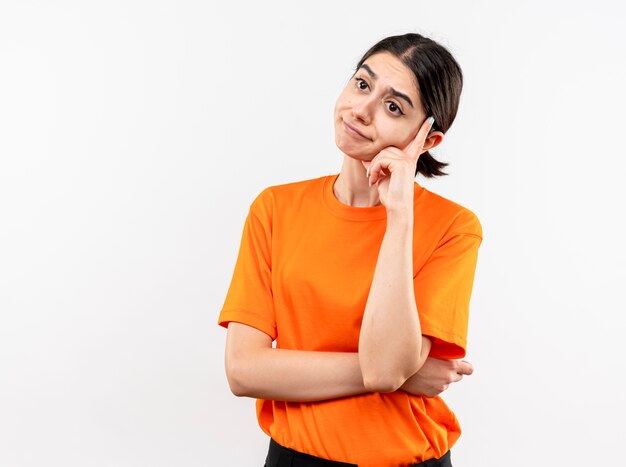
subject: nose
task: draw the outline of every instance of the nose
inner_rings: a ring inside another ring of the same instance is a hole
[[[371,122],[372,111],[372,107],[373,99],[368,99],[367,97],[363,97],[352,106],[352,116],[366,125]]]

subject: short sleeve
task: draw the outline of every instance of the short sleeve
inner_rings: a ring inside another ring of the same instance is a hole
[[[423,335],[431,337],[433,343],[429,356],[450,359],[465,357],[470,302],[476,267],[479,247],[482,241],[482,231],[477,219],[475,219],[477,227],[471,232],[463,231],[446,235],[414,278],[414,288],[416,303]]]
[[[246,324],[256,328],[266,333],[275,341],[277,335],[273,300],[271,274],[271,236],[272,232],[271,215],[267,209],[263,209],[260,195],[252,204],[249,212],[245,221],[239,250],[230,285],[221,311],[218,320],[220,326],[227,328],[230,321],[234,321]]]

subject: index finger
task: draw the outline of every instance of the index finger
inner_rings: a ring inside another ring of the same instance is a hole
[[[421,154],[421,150],[427,135],[434,123],[434,117],[430,115],[423,123],[415,138],[406,146],[404,151],[408,153],[413,159],[417,159]]]

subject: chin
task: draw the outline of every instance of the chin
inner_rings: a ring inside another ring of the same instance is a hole
[[[354,159],[365,161],[369,161],[374,158],[374,154],[366,153],[360,151],[356,148],[350,147],[345,147],[339,144],[336,144],[339,150],[344,154]]]
[[[354,152],[349,150],[343,149],[344,148],[338,146],[338,147],[343,154],[353,159],[360,161],[371,161],[373,158],[373,156],[369,154],[365,154],[361,152]]]
[[[345,146],[336,141],[336,145],[339,150],[344,154],[350,157],[357,158],[359,157],[359,153],[349,146]]]
[[[355,145],[349,144],[342,144],[340,138],[336,137],[335,139],[335,143],[337,147],[341,152],[350,157],[360,160],[371,160],[375,154],[370,154],[370,152],[364,152],[362,149]]]

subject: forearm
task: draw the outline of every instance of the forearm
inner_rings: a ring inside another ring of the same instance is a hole
[[[236,371],[236,395],[270,400],[298,401],[303,402],[324,400],[370,392],[364,386],[358,354],[347,352],[331,352],[303,351],[271,348],[273,349],[263,349],[246,359]]]
[[[417,372],[422,361],[420,357],[422,348],[421,329],[414,296],[412,251],[413,233],[413,215],[388,218],[386,231],[380,249],[373,279],[368,298],[361,327],[359,345],[359,357],[366,388],[397,388],[412,375]]]

